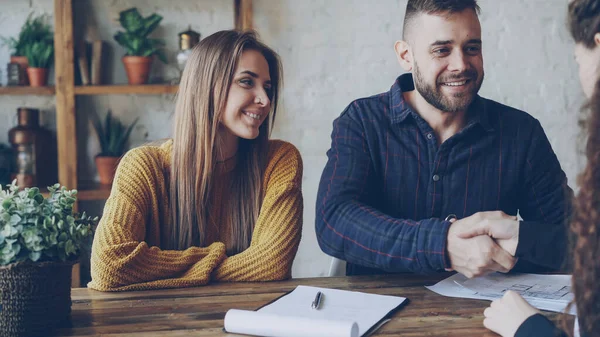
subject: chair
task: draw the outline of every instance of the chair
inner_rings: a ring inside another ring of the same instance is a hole
[[[328,276],[330,277],[341,276],[345,276],[346,274],[346,262],[337,258],[333,257],[331,259]]]

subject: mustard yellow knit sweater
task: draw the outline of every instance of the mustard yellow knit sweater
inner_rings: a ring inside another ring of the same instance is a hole
[[[291,268],[301,237],[303,203],[301,191],[302,163],[298,150],[292,144],[272,139],[269,144],[269,159],[263,182],[264,199],[249,248],[239,254],[227,257],[225,248],[228,238],[229,231],[216,223],[207,227],[210,232],[205,236],[210,244],[206,247],[192,247],[183,251],[160,250],[160,225],[170,220],[168,175],[170,171],[172,140],[159,145],[148,145],[132,149],[122,158],[114,180],[110,196],[107,201],[95,235],[91,255],[91,281],[87,287],[102,291],[118,291],[184,287],[204,285],[211,281],[264,281],[285,279],[291,277]],[[232,164],[226,162],[216,171],[221,179],[226,179],[232,168]],[[221,205],[226,203],[227,195],[219,194],[216,199],[222,199]],[[225,212],[210,213],[225,216]]]

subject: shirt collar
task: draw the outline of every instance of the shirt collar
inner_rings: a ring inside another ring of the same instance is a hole
[[[392,86],[390,90],[390,101],[391,105],[389,118],[393,124],[403,122],[406,118],[406,117],[415,113],[408,103],[404,100],[403,96],[403,92],[411,91],[414,90],[414,85],[412,75],[413,74],[408,73],[400,75],[395,82]]]
[[[494,130],[490,120],[488,105],[485,99],[477,95],[474,101],[469,109],[467,116],[467,125],[474,124],[478,124],[482,126],[488,133]]]
[[[392,123],[392,124],[401,123],[409,116],[411,116],[416,119],[421,118],[404,99],[403,92],[415,90],[412,73],[406,73],[401,75],[400,75],[390,89],[390,101],[391,105],[389,117]],[[490,122],[489,116],[489,112],[487,108],[486,100],[477,95],[467,114],[468,121],[466,125],[475,124],[479,124],[488,132],[493,131],[493,128]]]

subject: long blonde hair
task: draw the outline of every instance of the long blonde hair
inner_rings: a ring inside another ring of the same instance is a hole
[[[228,94],[239,59],[245,50],[257,50],[264,56],[269,66],[272,87],[270,92],[271,108],[269,116],[260,127],[259,137],[252,140],[239,139],[237,164],[232,179],[230,197],[227,204],[232,236],[227,245],[228,255],[243,251],[249,246],[254,225],[257,220],[262,201],[262,181],[267,162],[269,134],[275,118],[282,71],[279,55],[258,40],[255,33],[229,30],[215,33],[202,40],[193,50],[186,63],[176,100],[170,182],[170,223],[166,225],[162,233],[161,246],[167,249],[183,250],[191,246],[202,246],[206,244],[204,237],[211,207],[209,199],[213,188],[222,188],[213,185],[212,175],[215,169],[216,158],[219,148],[217,137],[221,116],[225,108]]]

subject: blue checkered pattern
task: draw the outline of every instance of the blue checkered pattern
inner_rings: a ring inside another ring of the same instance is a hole
[[[403,99],[402,91],[414,90],[412,75],[406,74],[398,78],[389,92],[353,101],[334,122],[328,161],[322,175],[316,205],[316,233],[321,249],[328,254],[348,261],[347,274],[369,274],[383,272],[409,272],[426,273],[440,271],[450,267],[446,249],[446,239],[450,222],[443,220],[451,213],[460,219],[481,211],[501,210],[512,215],[519,213],[522,218],[517,254],[520,258],[516,270],[532,270],[538,267],[559,269],[566,254],[565,222],[571,211],[571,191],[567,186],[567,179],[538,120],[526,113],[478,96],[468,111],[466,127],[439,146],[434,131]]]

